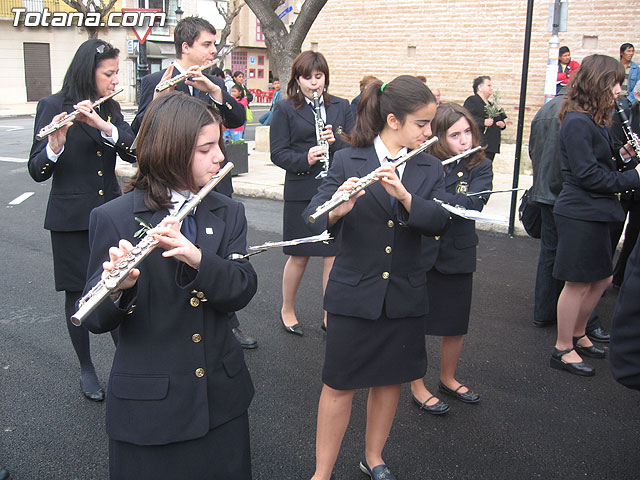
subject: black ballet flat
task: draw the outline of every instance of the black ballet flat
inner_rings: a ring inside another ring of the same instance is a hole
[[[321,327],[320,327],[322,331],[326,332],[327,328],[325,324],[323,323],[325,322],[321,322]]]
[[[441,415],[446,413],[450,410],[450,406],[441,400],[438,400],[438,402],[432,405],[426,405],[430,400],[435,397],[434,395],[430,396],[425,402],[420,402],[412,393],[412,398],[415,403],[419,406],[421,410],[425,410],[425,411],[434,415]]]
[[[302,327],[299,323],[297,323],[292,326],[288,326],[286,325],[281,316],[281,322],[283,326],[284,329],[289,333],[300,336],[303,336],[303,332]]]
[[[439,390],[444,393],[448,395],[452,396],[465,403],[477,403],[481,400],[479,394],[473,392],[469,389],[465,392],[458,392],[464,386],[460,385],[457,389],[453,390],[449,388],[440,381],[439,384]]]
[[[574,350],[573,348],[565,350],[559,350],[554,347],[550,360],[550,367],[559,370],[564,370],[575,375],[586,376],[595,376],[595,368],[583,362],[577,362],[569,363],[562,360],[562,356]]]
[[[102,402],[105,398],[105,394],[104,389],[100,388],[96,391],[90,392],[92,391],[85,391],[82,387],[82,383],[81,385],[81,389],[83,394],[88,400],[96,402]]]
[[[586,336],[585,334],[581,337],[573,337],[573,341],[574,347],[576,351],[579,355],[588,357],[593,358],[597,358],[601,359],[606,357],[606,351],[603,349],[594,345],[588,346],[582,346],[578,344],[578,340]]]

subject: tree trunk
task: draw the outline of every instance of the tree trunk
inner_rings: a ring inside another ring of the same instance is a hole
[[[276,15],[275,9],[283,3],[276,0],[266,2],[262,0],[245,0],[245,2],[254,13],[260,22],[264,34],[271,67],[274,76],[278,76],[281,82],[283,93],[286,93],[287,85],[290,79],[292,62],[300,52],[302,44],[317,16],[328,0],[305,0],[298,16],[292,28],[288,31],[281,19]]]

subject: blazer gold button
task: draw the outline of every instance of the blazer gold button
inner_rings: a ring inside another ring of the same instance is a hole
[[[202,299],[204,298],[204,293],[200,291],[196,292],[196,294],[197,298]]]
[[[102,196],[104,195],[104,192],[101,188],[98,192],[99,195]]]
[[[199,368],[195,370],[195,373],[196,377],[200,378],[204,376],[205,374],[205,372],[203,368]]]
[[[436,241],[440,239],[440,236],[435,236],[434,238]]]
[[[193,296],[190,300],[190,305],[193,307],[198,307],[200,303],[200,301],[198,298],[194,297]]]
[[[385,247],[385,251],[388,255],[389,254],[392,252],[392,248],[390,246],[386,246],[388,247]]]
[[[199,343],[201,340],[201,335],[197,333],[196,333],[192,335],[192,341],[195,343]]]
[[[101,151],[97,151],[96,155],[99,157],[103,156],[102,155],[102,152]]]
[[[458,172],[457,175],[458,177],[462,177],[463,176],[463,172]]]
[[[389,272],[383,272],[382,274],[382,278],[386,280],[387,279],[388,279],[390,275]]]
[[[103,173],[100,169],[97,173],[97,175],[101,177],[103,176]]]
[[[388,220],[387,225],[390,228],[394,227],[394,222],[392,220]]]

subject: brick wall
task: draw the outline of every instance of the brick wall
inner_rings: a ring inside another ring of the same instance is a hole
[[[527,0],[329,0],[316,20],[303,45],[303,49],[316,48],[327,57],[331,71],[331,93],[351,99],[358,93],[358,82],[364,74],[373,74],[386,82],[401,74],[426,75],[429,87],[441,89],[443,101],[463,102],[472,92],[472,80],[479,75],[491,75],[494,89],[500,91],[500,102],[509,116],[502,142],[515,142],[522,66]],[[608,54],[617,58],[620,44],[631,41],[640,52],[640,36],[636,23],[640,15],[640,2],[635,1],[622,3],[612,0],[574,0],[569,3],[568,31],[559,33],[560,44],[569,46],[573,59],[578,61],[592,53]],[[550,33],[546,32],[549,0],[536,0],[534,10],[526,109],[524,142],[528,141],[530,120],[544,102],[544,88]],[[596,40],[597,46],[583,48],[585,41],[591,46]]]

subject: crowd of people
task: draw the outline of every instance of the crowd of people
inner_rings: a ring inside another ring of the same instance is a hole
[[[251,464],[248,408],[255,391],[241,348],[255,348],[257,341],[240,331],[237,313],[249,303],[257,290],[257,274],[246,257],[247,224],[242,204],[232,199],[231,176],[213,179],[224,167],[224,139],[241,140],[251,99],[241,72],[199,70],[216,55],[216,28],[201,18],[181,19],[175,30],[176,62],[143,79],[138,112],[130,127],[124,120],[117,102],[111,99],[94,108],[94,101],[114,93],[118,84],[119,51],[98,38],[83,42],[70,64],[61,92],[39,101],[34,132],[76,110],[75,121],[34,142],[27,167],[35,181],[53,180],[44,226],[51,233],[56,291],[65,291],[65,315],[71,340],[79,360],[81,392],[91,401],[107,400],[110,478],[200,478],[251,479]],[[464,106],[440,100],[418,77],[404,74],[386,83],[373,76],[363,77],[359,94],[351,103],[330,93],[330,68],[322,53],[305,50],[294,60],[284,99],[274,78],[275,99],[260,123],[270,126],[271,162],[284,169],[283,242],[329,232],[336,241],[325,243],[304,243],[283,248],[287,258],[282,277],[281,323],[287,334],[305,334],[295,311],[296,295],[310,257],[322,257],[326,346],[317,416],[315,480],[331,480],[357,389],[368,389],[367,418],[360,470],[374,480],[395,479],[383,457],[404,382],[409,384],[418,409],[440,416],[452,408],[427,388],[425,335],[441,337],[438,392],[464,404],[477,404],[482,396],[455,376],[469,324],[478,239],[474,221],[450,214],[439,202],[481,211],[491,195],[468,195],[492,190],[494,159],[507,116],[496,101],[489,75],[477,76]],[[639,335],[630,321],[640,308],[630,290],[640,282],[640,252],[634,246],[640,227],[640,213],[633,193],[620,201],[616,194],[640,188],[636,153],[623,128],[638,128],[639,68],[633,61],[633,45],[623,44],[619,59],[593,54],[578,65],[562,47],[559,57],[559,96],[539,111],[532,125],[530,151],[534,168],[533,199],[541,205],[542,239],[536,286],[534,322],[539,327],[558,323],[558,334],[549,366],[583,376],[596,373],[581,357],[605,357],[605,350],[591,343],[606,336],[601,326],[590,330],[586,324],[613,275],[612,259],[627,211],[630,217],[618,271],[621,306],[614,321],[624,333],[614,358],[621,380],[638,389],[637,344]],[[77,328],[69,322],[80,298],[133,253],[141,234],[154,237],[158,245]],[[88,332],[112,334],[116,348],[106,396],[91,361]],[[139,168],[122,196],[115,174],[115,153]],[[624,100],[631,123],[611,122],[616,100]],[[335,200],[337,192],[350,194],[314,222],[308,218],[322,205]],[[213,180],[216,188],[187,213],[182,208]],[[164,92],[156,92],[157,85],[183,73],[187,79]],[[366,191],[356,189],[362,176],[376,172]]]

